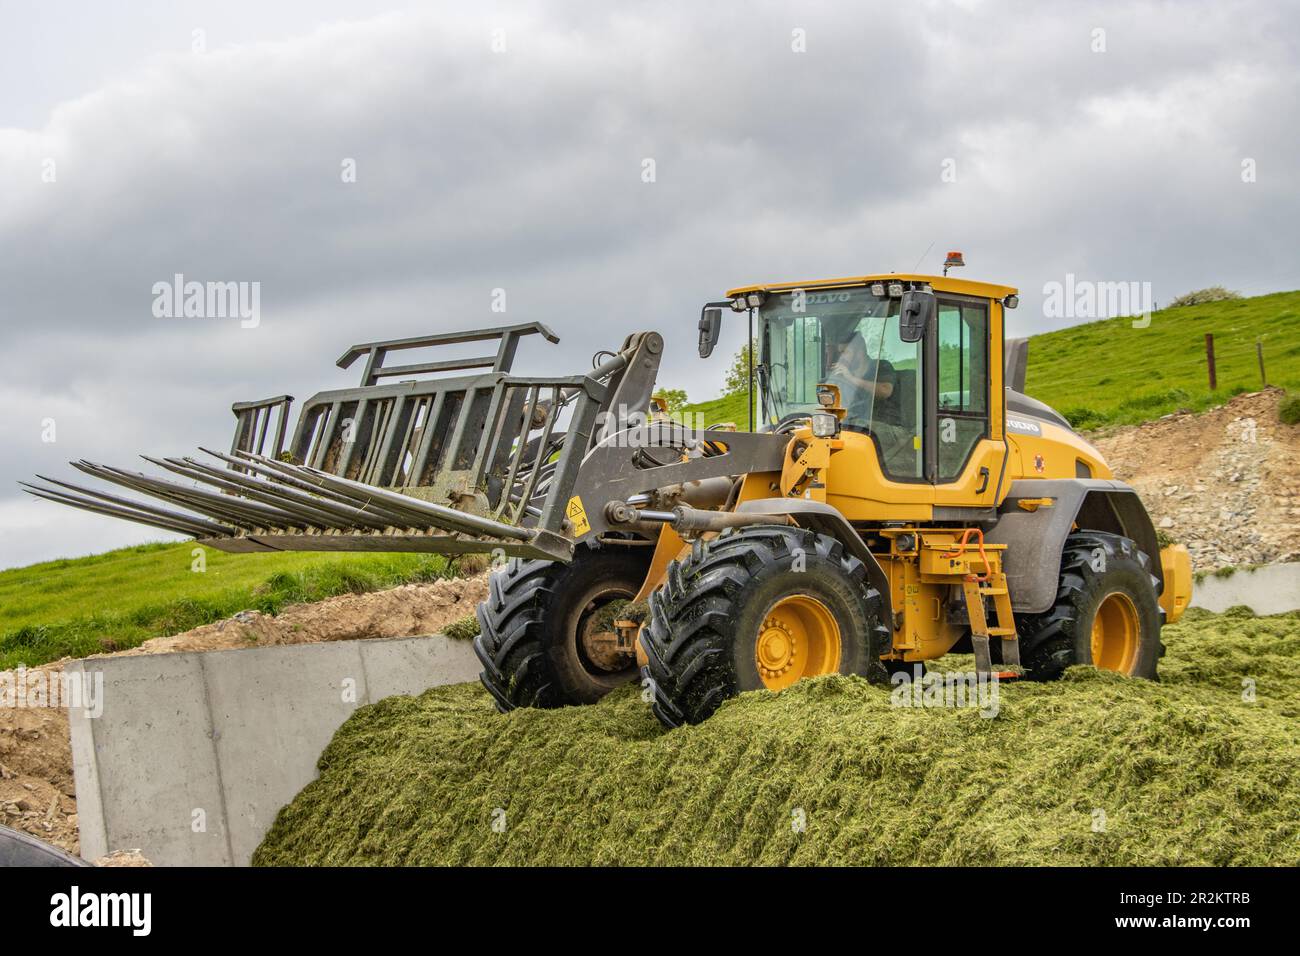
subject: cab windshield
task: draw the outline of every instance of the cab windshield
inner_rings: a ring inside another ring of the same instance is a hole
[[[770,428],[819,410],[815,389],[820,382],[838,385],[847,413],[843,427],[873,435],[886,472],[896,477],[917,478],[923,474],[919,421],[922,405],[920,389],[921,343],[904,343],[899,336],[899,299],[873,295],[867,287],[811,291],[803,290],[771,294],[759,311],[760,371],[762,378],[762,418]]]

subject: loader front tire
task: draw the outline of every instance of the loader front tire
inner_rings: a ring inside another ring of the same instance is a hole
[[[726,699],[748,690],[784,688],[802,678],[828,673],[855,674],[883,684],[889,677],[880,657],[891,645],[882,595],[869,584],[866,567],[834,538],[789,526],[750,526],[695,545],[690,555],[669,565],[666,582],[650,596],[650,623],[641,632],[640,645],[649,663],[642,670],[652,692],[652,710],[668,728],[703,721]]]
[[[1158,601],[1159,580],[1151,573],[1149,556],[1131,539],[1104,532],[1080,531],[1068,536],[1063,550],[1060,581],[1055,605],[1044,614],[1017,616],[1021,656],[1027,679],[1056,680],[1070,665],[1083,664],[1138,677],[1157,679],[1157,663],[1164,650],[1159,638],[1165,615]]]
[[[593,653],[588,642],[594,614],[613,600],[628,600],[637,593],[647,572],[650,548],[577,548],[571,563],[512,559],[503,570],[490,574],[488,598],[476,608],[480,630],[473,647],[483,667],[480,678],[502,713],[520,707],[546,708],[592,703],[638,674],[632,649],[623,654]]]

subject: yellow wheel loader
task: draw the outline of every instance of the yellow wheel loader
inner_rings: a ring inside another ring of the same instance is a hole
[[[698,327],[701,358],[712,353],[728,310],[747,320],[756,351],[746,423],[710,425],[673,421],[651,402],[664,341],[655,331],[631,335],[617,352],[597,353],[591,372],[569,376],[518,376],[511,367],[523,337],[557,338],[540,323],[357,344],[337,364],[365,363],[360,386],[319,393],[305,403],[288,438],[290,395],[233,405],[237,426],[230,451],[148,461],[184,481],[81,461],[73,467],[151,500],[48,479],[27,489],[42,498],[183,533],[225,551],[317,550],[491,553],[496,559],[475,645],[484,684],[502,710],[588,703],[640,674],[653,693],[653,711],[668,726],[706,719],[727,697],[831,672],[887,682],[951,651],[974,653],[976,671],[1050,680],[1076,662],[1153,679],[1162,650],[1160,627],[1179,618],[1191,598],[1191,568],[1185,548],[1162,547],[1142,502],[1056,411],[1023,394],[1025,342],[1004,340],[1004,312],[1018,302],[1014,288],[947,277],[892,274],[738,287],[702,309]],[[393,365],[393,352],[495,342],[489,354]]]

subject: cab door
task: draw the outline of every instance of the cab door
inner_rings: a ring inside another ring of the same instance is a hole
[[[1002,342],[1002,304],[985,298],[938,294],[936,319],[927,356],[931,371],[928,397],[930,442],[927,469],[935,488],[935,507],[994,507],[1003,481],[1006,449],[1003,437]]]

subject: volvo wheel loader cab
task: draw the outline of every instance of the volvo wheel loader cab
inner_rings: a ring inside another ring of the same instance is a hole
[[[779,689],[791,674],[856,673],[875,681],[955,649],[974,651],[978,671],[1015,666],[1029,678],[1050,679],[1074,662],[1154,678],[1163,620],[1177,618],[1190,598],[1190,564],[1183,548],[1158,549],[1154,528],[1135,493],[1114,479],[1100,454],[1051,409],[1023,395],[1024,343],[1004,344],[1004,310],[1017,304],[1014,288],[943,277],[892,275],[741,287],[727,293],[737,311],[755,310],[759,355],[757,402],[763,427],[789,440],[780,472],[745,474],[736,495],[738,516],[766,512],[800,528],[805,536],[790,559],[769,545],[775,527],[734,527],[679,554],[650,598],[651,619],[640,635],[645,671],[654,683],[656,712],[667,725],[702,719],[729,695],[758,686]],[[826,586],[838,576],[827,569],[760,587],[773,568],[840,551],[853,551],[868,571],[853,612],[866,623],[847,626],[851,615]],[[866,665],[853,653],[864,644],[881,646]]]
[[[487,552],[500,559],[478,617],[482,681],[501,709],[588,703],[642,673],[658,716],[668,726],[705,719],[729,696],[833,672],[884,681],[953,650],[972,651],[980,674],[1009,670],[1046,680],[1079,662],[1141,677],[1155,677],[1163,622],[1176,620],[1190,601],[1190,561],[1182,547],[1161,548],[1141,501],[1057,412],[1023,394],[1024,347],[1004,339],[1004,311],[1017,302],[1014,288],[941,276],[890,274],[740,287],[705,307],[698,326],[700,356],[712,352],[729,306],[754,325],[758,346],[751,430],[678,424],[650,407],[664,340],[654,331],[629,336],[618,351],[597,353],[590,373],[521,377],[511,367],[523,337],[557,338],[535,324],[356,345],[338,361],[342,368],[365,356],[361,386],[319,393],[307,402],[286,445],[289,396],[236,404],[237,432],[230,452],[150,461],[184,482],[81,461],[77,469],[167,506],[49,479],[27,489],[42,498],[183,533],[223,550],[327,550]],[[391,352],[496,341],[495,355],[388,365]]]

